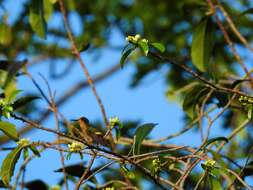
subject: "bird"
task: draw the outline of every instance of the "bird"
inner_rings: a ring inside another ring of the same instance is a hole
[[[82,139],[89,145],[97,145],[110,146],[110,144],[108,140],[104,138],[103,134],[95,129],[95,128],[91,126],[89,120],[85,117],[81,116],[83,117],[81,117],[77,119],[71,120],[74,123],[70,124],[70,131],[71,135],[75,136]]]

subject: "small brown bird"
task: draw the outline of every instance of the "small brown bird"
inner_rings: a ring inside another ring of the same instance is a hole
[[[81,138],[84,140],[89,144],[92,145],[92,144],[97,145],[109,146],[110,145],[108,140],[106,139],[104,139],[103,135],[101,132],[97,131],[91,125],[90,127],[90,123],[88,119],[84,117],[80,117],[80,118],[76,120],[71,120],[75,122],[73,126],[71,127],[72,129],[73,135],[78,136],[76,137]]]

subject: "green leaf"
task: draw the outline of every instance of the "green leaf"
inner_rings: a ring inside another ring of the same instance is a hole
[[[152,46],[156,49],[162,53],[165,51],[165,47],[162,43],[154,42],[156,43],[151,43]]]
[[[12,40],[12,34],[11,29],[7,24],[1,23],[0,26],[0,44],[2,45],[6,45],[6,46],[10,44]]]
[[[138,41],[138,45],[141,49],[145,55],[146,57],[148,54],[149,50],[148,41],[145,39],[141,39],[143,40]]]
[[[43,0],[38,0],[34,1],[31,1],[30,9],[29,14],[29,22],[31,26],[31,27],[36,34],[40,37],[44,39],[46,38],[46,34],[47,28],[45,19],[44,15]]]
[[[153,123],[148,123],[143,125],[142,125],[138,127],[135,133],[135,141],[133,145],[133,149],[134,155],[138,155],[140,153],[140,149],[142,142],[149,134],[157,124]]]
[[[201,20],[201,21],[196,27],[193,34],[191,52],[191,56],[193,64],[198,69],[203,72],[205,72],[209,62],[213,46],[213,29],[211,23],[211,19],[209,22],[209,17],[205,17],[205,18]]]
[[[124,65],[127,58],[131,53],[131,52],[135,50],[135,47],[133,47],[129,49],[125,51],[124,51],[121,57],[120,62],[121,67],[122,69]]]
[[[37,96],[24,96],[26,97],[22,97],[17,100],[13,103],[13,106],[12,106],[14,110],[18,109],[37,99],[41,98]]]
[[[227,144],[229,141],[227,138],[223,137],[217,137],[215,138],[209,139],[208,141],[201,146],[200,150],[204,149],[209,145],[217,141],[225,141]]]
[[[14,172],[15,166],[20,156],[21,152],[23,148],[23,146],[18,146],[8,154],[3,161],[1,168],[1,177],[3,181],[3,182],[6,186],[10,186],[9,185],[11,178],[12,177]]]
[[[51,16],[52,16],[53,10],[53,2],[52,4],[51,0],[43,0],[44,15],[45,20],[48,21]]]
[[[54,4],[59,0],[49,0],[50,2],[50,3]]]
[[[23,150],[24,150],[23,153],[23,159],[26,160],[29,156],[29,152],[26,146]]]
[[[13,91],[9,94],[9,95],[5,97],[7,103],[11,103],[15,100],[17,95],[21,92],[23,91],[21,90],[15,90]]]
[[[223,190],[222,186],[219,180],[220,179],[212,175],[209,175],[210,184],[211,188],[209,189],[214,190]]]
[[[0,121],[0,130],[7,135],[7,136],[16,141],[19,139],[19,136],[16,129],[15,125],[11,124],[12,123]]]
[[[251,120],[252,116],[253,106],[252,104],[248,104],[247,109],[247,115],[249,120]]]
[[[32,153],[38,157],[40,157],[40,152],[39,151],[35,146],[31,145],[28,147],[32,152],[34,152]]]
[[[90,45],[90,43],[83,42],[79,45],[78,50],[79,52],[83,52],[89,49]]]
[[[195,117],[196,113],[195,108],[198,103],[200,103],[208,92],[209,89],[202,85],[197,85],[187,93],[184,99],[183,105],[183,109],[192,120]]]

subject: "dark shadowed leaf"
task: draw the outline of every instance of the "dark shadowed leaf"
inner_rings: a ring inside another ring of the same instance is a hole
[[[127,58],[131,53],[131,52],[135,50],[135,47],[131,47],[133,48],[128,49],[125,51],[123,53],[121,57],[120,62],[121,67],[122,69],[124,65]]]
[[[2,164],[1,169],[1,177],[3,181],[3,183],[7,186],[9,185],[11,178],[12,177],[14,172],[15,166],[20,156],[21,152],[23,148],[23,146],[18,146],[10,152],[5,158]]]
[[[209,89],[202,85],[197,85],[187,93],[184,99],[183,105],[183,109],[192,120],[196,114],[195,112],[196,112],[195,108],[198,103],[200,103],[208,92]]]
[[[65,172],[69,175],[76,177],[81,177],[86,168],[82,165],[84,164],[73,164],[75,165],[70,165],[65,167]],[[54,171],[55,172],[63,172],[63,168],[60,168]]]
[[[165,47],[162,43],[154,42],[156,43],[151,43],[152,46],[156,49],[162,53],[165,51]]]
[[[248,176],[252,176],[253,174],[253,161],[250,162],[246,165],[242,171],[241,175],[243,179],[244,178]]]
[[[36,34],[40,37],[44,39],[46,38],[46,22],[44,16],[43,0],[37,0],[35,1],[31,1],[29,16],[29,22],[31,26],[31,27]]]
[[[86,169],[86,167],[84,167],[82,163],[80,164],[76,164],[70,165],[65,167],[65,171],[68,175],[80,178],[80,176],[81,178]],[[93,177],[89,180],[92,181],[90,182],[97,183],[97,181],[95,177]],[[54,171],[55,172],[63,172],[63,168],[60,168]],[[96,169],[92,170],[94,171],[89,171],[87,176],[88,178],[90,174],[91,175]]]
[[[205,72],[208,67],[208,63],[210,59],[211,53],[213,46],[213,35],[211,21],[208,20],[210,20],[209,17],[205,17],[205,18],[201,20],[201,21],[196,27],[193,34],[192,44],[191,51],[191,55],[192,61],[195,67],[200,70],[200,71]]]
[[[29,148],[33,153],[35,155],[38,157],[40,157],[40,152],[39,151],[35,146],[31,145],[30,144]]]
[[[253,8],[250,8],[242,12],[239,16],[242,16],[248,14],[253,14]]]
[[[19,136],[16,129],[16,126],[11,123],[2,121],[0,121],[0,130],[5,134],[12,139],[16,141],[19,139]]]
[[[26,182],[24,186],[29,190],[48,190],[48,186],[47,185],[44,181],[40,180],[34,180],[32,181]]]
[[[2,180],[0,180],[0,188],[7,188],[5,189],[9,188],[5,185],[4,184]]]
[[[153,123],[148,123],[143,125],[142,125],[138,127],[135,133],[135,141],[133,145],[133,151],[134,155],[138,155],[140,152],[140,150],[142,142],[150,133],[157,124]]]
[[[204,149],[209,145],[217,141],[223,141],[227,143],[230,141],[226,138],[224,137],[217,137],[215,138],[209,139],[207,142],[202,145],[200,149],[202,149],[200,150]]]
[[[24,96],[26,97],[22,97],[17,100],[13,103],[13,106],[12,106],[14,110],[18,109],[37,99],[41,98],[37,96]]]

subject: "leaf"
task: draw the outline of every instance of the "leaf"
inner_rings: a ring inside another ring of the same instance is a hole
[[[29,17],[29,22],[31,26],[31,27],[36,34],[40,37],[44,39],[46,38],[46,34],[47,28],[45,19],[44,15],[43,0],[35,0],[37,1],[32,1],[30,6]]]
[[[38,157],[40,157],[40,152],[39,151],[35,146],[31,145],[28,147],[32,152],[34,152],[32,153]]]
[[[222,186],[219,180],[220,179],[211,175],[209,175],[210,184],[211,188],[209,189],[214,190],[223,190]]]
[[[184,99],[183,105],[183,109],[192,120],[196,114],[195,111],[196,104],[197,104],[202,101],[203,97],[207,94],[209,89],[202,85],[196,85],[191,91],[187,93]]]
[[[247,115],[249,120],[251,120],[252,116],[253,105],[251,104],[250,103],[247,107],[247,112],[248,110]]]
[[[14,102],[12,107],[13,107],[14,110],[18,109],[37,99],[41,98],[37,96],[25,96],[20,98]]]
[[[200,150],[204,149],[209,145],[217,141],[225,141],[227,144],[229,141],[227,138],[223,137],[217,137],[215,138],[209,139],[208,141],[201,146]]]
[[[246,14],[253,14],[253,8],[252,7],[242,12],[239,16],[242,16]]]
[[[0,121],[0,130],[5,134],[12,139],[16,141],[19,139],[19,136],[16,129],[16,126],[11,123],[2,121]]]
[[[82,165],[84,164],[72,164],[74,165],[65,166],[65,172],[69,175],[77,177],[82,177],[82,176],[86,169],[87,168]],[[60,168],[54,171],[55,172],[63,172],[63,168]]]
[[[122,69],[124,65],[127,58],[131,53],[131,52],[135,50],[135,47],[133,47],[129,49],[125,51],[124,51],[121,57],[120,62],[121,67]]]
[[[15,100],[17,95],[21,92],[23,91],[21,90],[16,90],[12,91],[7,97],[6,95],[6,101],[7,103],[11,103]]]
[[[213,34],[213,29],[211,23],[211,21],[209,21],[209,17],[205,17],[205,18],[201,20],[201,21],[196,27],[193,34],[191,52],[191,56],[193,64],[196,68],[202,72],[205,72],[208,67],[208,62],[209,62],[213,46],[213,38],[212,40]]]
[[[21,152],[23,148],[23,146],[18,146],[8,154],[3,161],[1,168],[1,177],[3,181],[3,182],[6,186],[10,186],[9,185],[11,178],[12,177],[14,172],[15,166],[20,156]]]
[[[79,45],[78,50],[79,52],[83,52],[89,49],[90,47],[90,43],[87,43],[83,42]]]
[[[140,153],[140,149],[142,142],[149,134],[157,124],[153,123],[148,123],[143,125],[142,125],[138,127],[135,133],[135,141],[133,145],[133,147],[134,155],[138,155]]]
[[[138,45],[141,49],[145,55],[146,57],[148,54],[149,50],[148,41],[144,39],[143,39],[139,41],[138,40]]]
[[[250,162],[245,166],[241,172],[242,179],[243,178],[245,178],[247,176],[252,176],[253,174],[253,161]]]
[[[59,0],[49,0],[50,2],[50,3],[54,4]]]
[[[4,184],[2,180],[0,180],[0,188],[4,188],[8,189],[10,188],[5,185]]]
[[[29,190],[36,190],[34,189],[43,190],[48,190],[48,186],[47,185],[44,181],[40,180],[35,180],[27,182],[23,185]]]
[[[162,53],[165,51],[165,47],[162,43],[154,42],[156,43],[151,43],[152,46],[156,49]]]
[[[12,40],[12,34],[11,29],[7,24],[1,23],[0,26],[0,43],[1,45],[5,45],[6,46],[10,44]]]
[[[81,164],[76,164],[65,166],[64,171],[65,169],[66,174],[70,175],[71,176],[78,177],[78,178],[82,177],[83,174],[87,168],[83,166],[83,164],[79,163]],[[100,167],[94,169],[93,170],[88,172],[86,177],[88,178],[90,175],[100,168]],[[96,178],[94,176],[89,180],[92,182],[96,184],[97,182]],[[54,171],[55,172],[63,172],[63,168],[60,168]]]
[[[53,10],[53,2],[52,4],[51,0],[43,0],[44,15],[45,20],[48,21],[51,16],[52,16]]]

